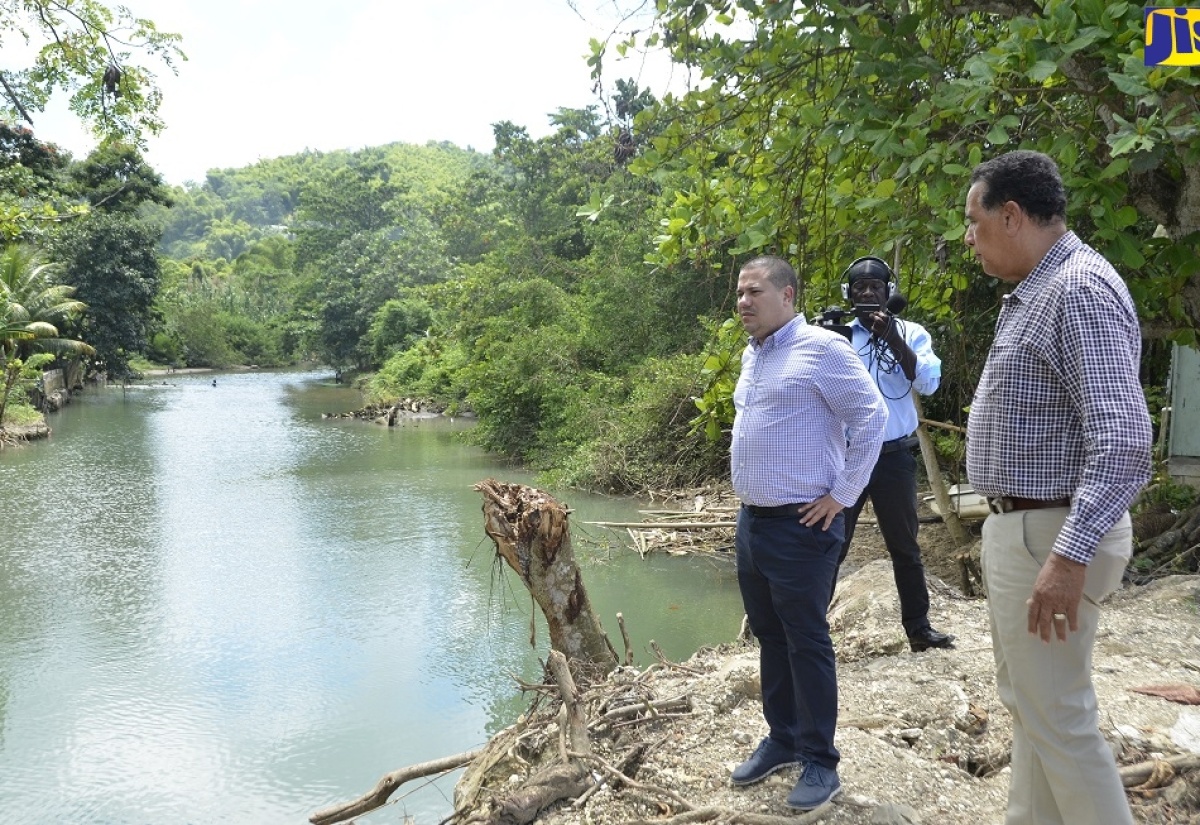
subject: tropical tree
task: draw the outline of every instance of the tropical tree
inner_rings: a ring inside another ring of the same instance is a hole
[[[158,236],[156,229],[125,214],[94,213],[69,223],[52,243],[53,253],[62,266],[61,279],[76,289],[76,296],[90,308],[77,325],[79,334],[95,347],[97,361],[110,376],[122,378],[129,376],[129,358],[145,350],[161,273],[159,261],[155,252]]]
[[[233,261],[232,279],[247,296],[247,314],[260,321],[285,314],[293,305],[296,277],[294,273],[295,251],[293,244],[283,236],[274,235],[257,242]]]
[[[432,324],[432,312],[427,302],[418,298],[389,299],[376,311],[371,321],[368,337],[372,356],[377,364],[383,364],[393,352],[400,352],[410,347],[426,334]]]
[[[68,94],[68,107],[99,137],[122,139],[140,145],[145,133],[156,134],[164,127],[157,113],[162,99],[153,71],[136,61],[147,57],[175,72],[176,62],[187,59],[179,47],[180,35],[159,32],[152,21],[133,17],[125,6],[110,7],[96,0],[0,0],[0,44],[8,55],[21,42],[31,46],[32,61],[24,69],[0,71],[0,116],[23,120],[33,127],[33,113],[42,112],[56,91]]]
[[[366,159],[351,166],[344,166],[326,171],[314,177],[300,194],[294,227],[297,237],[297,265],[301,268],[316,264],[334,253],[338,246],[360,234],[376,232],[394,225],[396,216],[389,206],[401,190],[391,181],[391,169],[381,162]]]
[[[169,190],[164,184],[161,175],[146,163],[138,149],[128,143],[108,141],[102,143],[81,162],[72,166],[69,175],[80,196],[87,201],[92,209],[107,212],[136,212],[144,203],[151,202],[169,205],[171,201]]]
[[[64,174],[69,159],[54,146],[37,140],[28,128],[0,123],[0,243],[27,241],[47,232],[65,215],[77,213],[83,209],[65,194]]]
[[[878,253],[900,263],[902,284],[915,310],[953,344],[947,375],[960,389],[938,394],[960,413],[981,349],[989,340],[997,287],[979,276],[963,252],[963,203],[972,166],[1012,147],[1040,149],[1058,160],[1071,195],[1068,214],[1073,228],[1112,260],[1128,281],[1148,333],[1191,342],[1200,323],[1200,76],[1190,68],[1144,65],[1143,8],[1135,4],[1056,0],[915,0],[894,4],[663,0],[655,30],[631,37],[617,47],[666,46],[675,60],[703,78],[696,88],[638,116],[637,124],[654,118],[659,128],[629,167],[672,190],[654,260],[662,267],[690,267],[700,279],[723,274],[728,286],[739,262],[760,252],[777,252],[798,263],[809,310],[837,301],[841,270],[859,254]],[[595,43],[593,61],[599,73],[607,44]],[[709,398],[709,410],[721,408],[720,398]]]
[[[59,268],[54,264],[43,262],[37,252],[30,247],[9,243],[0,254],[0,370],[3,374],[3,385],[0,389],[0,429],[10,395],[19,380],[28,376],[30,369],[37,366],[30,357],[35,353],[72,354],[89,354],[94,351],[88,344],[60,336],[60,327],[87,309],[82,302],[72,299],[74,288],[55,282],[54,277]]]
[[[151,65],[162,64],[174,72],[177,61],[186,59],[178,47],[179,35],[158,32],[151,21],[133,17],[123,5],[112,8],[99,0],[0,0],[0,50],[5,56],[5,68],[0,69],[0,240],[33,239],[52,233],[55,224],[84,210],[58,175],[67,161],[53,145],[40,143],[33,136],[34,119],[56,94],[66,94],[68,107],[105,145],[143,148],[146,135],[159,133],[164,125],[158,115],[161,97]],[[118,190],[104,189],[98,197],[116,199]],[[132,178],[120,184],[128,191],[136,186]],[[128,203],[135,199],[126,191],[120,200]],[[29,58],[22,61],[22,45]]]
[[[642,171],[663,174],[668,167],[698,172],[703,158],[712,174],[688,176],[694,183],[675,205],[664,253],[696,255],[721,249],[737,254],[773,248],[797,253],[818,277],[839,272],[851,251],[907,245],[919,276],[947,268],[946,244],[962,238],[961,199],[971,165],[986,156],[1020,145],[1043,149],[1058,158],[1073,194],[1072,216],[1136,282],[1161,277],[1161,265],[1182,262],[1185,250],[1174,250],[1167,261],[1153,260],[1164,248],[1149,237],[1162,224],[1170,243],[1193,249],[1200,222],[1200,108],[1194,91],[1200,79],[1188,68],[1144,66],[1142,7],[1122,2],[916,2],[885,6],[771,4],[668,1],[652,40],[668,44],[676,58],[716,81],[669,104],[678,111],[668,135],[643,155]],[[1144,283],[1150,298],[1166,295]],[[1163,312],[1162,301],[1145,309]]]

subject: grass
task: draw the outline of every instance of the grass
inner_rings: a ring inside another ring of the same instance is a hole
[[[3,425],[12,427],[27,426],[42,423],[44,419],[43,414],[30,405],[19,403],[15,404],[11,402],[5,410]]]
[[[167,370],[169,365],[155,363],[141,356],[136,356],[129,359],[128,366],[134,372],[140,374],[144,374],[151,371],[163,371]]]

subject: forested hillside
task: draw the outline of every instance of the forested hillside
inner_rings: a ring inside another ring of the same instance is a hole
[[[373,401],[416,395],[479,414],[479,443],[575,482],[614,491],[689,484],[724,472],[732,386],[744,337],[731,314],[739,264],[759,253],[778,253],[794,262],[803,279],[801,306],[807,316],[841,302],[841,272],[858,255],[877,254],[895,262],[912,316],[929,327],[944,363],[943,388],[925,404],[928,417],[961,426],[1003,290],[965,254],[963,207],[971,166],[1008,148],[1036,148],[1057,158],[1070,191],[1069,224],[1127,277],[1145,326],[1143,381],[1157,423],[1172,342],[1194,343],[1200,310],[1200,78],[1192,67],[1144,66],[1142,8],[1105,2],[905,3],[895,7],[666,0],[653,27],[591,44],[598,105],[555,112],[550,136],[533,140],[521,123],[494,123],[495,151],[485,155],[446,144],[385,146],[271,159],[240,169],[211,170],[203,182],[181,189],[163,188],[132,145],[115,143],[80,163],[43,150],[28,131],[9,130],[0,189],[4,234],[62,256],[78,299],[100,311],[125,299],[140,324],[113,331],[124,315],[101,315],[67,329],[102,343],[110,373],[134,355],[181,366],[269,365],[314,358],[361,382]],[[657,99],[634,82],[605,76],[610,56],[663,47],[694,81],[688,93]],[[90,243],[124,237],[107,258],[136,261],[144,277],[98,281],[78,265]],[[949,429],[936,435],[951,475],[957,472],[961,438]],[[35,217],[37,209],[54,211],[65,231]],[[153,239],[159,255],[149,262],[135,253]]]
[[[244,169],[210,170],[204,182],[173,191],[171,207],[146,207],[142,216],[162,228],[163,285],[158,297],[159,327],[152,337],[148,357],[164,363],[217,366],[239,363],[275,364],[312,356],[339,369],[371,369],[383,362],[370,354],[381,338],[369,332],[375,314],[390,301],[398,301],[417,285],[427,285],[445,277],[448,259],[439,223],[468,178],[490,163],[490,158],[449,145],[412,146],[396,144],[352,152],[312,153],[261,161]]]

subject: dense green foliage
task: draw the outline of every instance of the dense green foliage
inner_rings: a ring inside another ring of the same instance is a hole
[[[912,307],[937,333],[949,381],[931,403],[941,418],[960,419],[995,316],[996,286],[981,280],[961,245],[963,198],[971,168],[981,160],[1013,147],[1037,148],[1057,158],[1071,194],[1070,223],[1126,275],[1149,332],[1191,343],[1200,317],[1200,119],[1194,70],[1143,66],[1141,6],[1127,3],[1030,1],[1008,4],[1016,15],[1002,16],[985,2],[911,2],[886,9],[879,5],[660,1],[658,27],[619,47],[657,41],[712,82],[665,105],[675,114],[632,168],[680,185],[666,217],[656,260],[730,271],[750,253],[778,252],[797,262],[810,311],[835,300],[842,268],[857,255],[874,253],[895,260]],[[704,412],[709,425],[727,421],[730,373],[716,369]]]
[[[60,331],[85,309],[85,305],[73,298],[74,289],[58,282],[55,264],[44,263],[35,249],[10,243],[0,253],[0,430],[13,392],[21,393],[36,380],[44,366],[53,361],[52,353],[91,354],[93,349],[80,341],[64,337]]]
[[[5,231],[43,244],[63,266],[63,279],[91,309],[78,330],[117,374],[136,353],[179,366],[271,365],[312,358],[359,379],[371,403],[419,395],[479,416],[473,436],[487,448],[556,472],[562,481],[619,490],[690,484],[724,471],[732,389],[744,340],[732,313],[737,267],[754,254],[777,253],[794,262],[802,278],[801,310],[808,316],[840,301],[841,272],[854,257],[874,253],[895,262],[913,317],[929,327],[944,363],[942,389],[926,403],[927,416],[961,425],[992,330],[1001,285],[981,275],[962,245],[964,196],[973,164],[1013,147],[1037,148],[1057,158],[1071,194],[1069,225],[1111,258],[1129,282],[1148,334],[1143,377],[1153,397],[1164,381],[1170,341],[1191,342],[1200,323],[1200,110],[1195,69],[1143,66],[1141,6],[1095,0],[1020,0],[999,16],[990,3],[916,0],[891,7],[740,0],[658,0],[654,27],[593,44],[592,66],[599,85],[610,53],[662,47],[699,82],[688,93],[658,100],[632,82],[620,80],[604,111],[563,109],[551,116],[553,134],[534,140],[519,123],[494,123],[495,150],[488,156],[443,143],[306,153],[208,173],[206,180],[167,192],[128,143],[109,142],[82,163],[71,163],[18,128],[0,129],[0,198],[25,210]],[[953,434],[939,437],[946,456],[962,449]],[[86,217],[39,222],[76,211]]]
[[[145,349],[149,313],[158,289],[159,265],[155,252],[153,231],[143,223],[132,222],[119,215],[96,213],[71,223],[56,239],[51,252],[63,268],[63,281],[74,287],[76,296],[89,307],[78,326],[78,336],[95,348],[97,361],[101,369],[116,377],[128,376],[128,358]]]
[[[178,46],[180,36],[158,31],[152,21],[134,17],[122,6],[111,7],[98,0],[0,0],[0,46],[28,43],[35,47],[30,65],[15,71],[10,64],[0,75],[0,118],[19,118],[33,125],[32,114],[43,111],[54,92],[67,93],[69,109],[103,139],[138,142],[145,133],[156,134],[164,126],[157,113],[161,98],[153,71],[141,62],[160,62],[173,71],[177,60],[187,60]]]
[[[53,233],[52,223],[82,211],[74,190],[57,180],[67,161],[56,147],[39,142],[33,137],[34,116],[41,113],[54,95],[65,96],[69,109],[100,139],[103,146],[142,149],[146,134],[157,134],[164,126],[157,113],[162,99],[152,66],[161,64],[172,71],[185,56],[179,48],[177,34],[159,32],[152,21],[135,17],[123,6],[110,7],[99,0],[0,0],[0,50],[9,58],[23,44],[31,47],[28,65],[18,66],[7,60],[0,70],[0,241],[33,239],[36,235]],[[85,187],[108,175],[121,176],[112,168],[105,172],[79,170]],[[102,188],[84,198],[92,203],[115,192]],[[127,202],[138,201],[139,194],[123,196]],[[116,161],[110,157],[96,163]]]

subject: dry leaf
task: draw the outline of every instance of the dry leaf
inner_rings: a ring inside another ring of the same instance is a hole
[[[1129,688],[1133,692],[1156,696],[1181,704],[1200,705],[1200,690],[1193,686],[1182,684],[1167,684]]]

